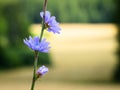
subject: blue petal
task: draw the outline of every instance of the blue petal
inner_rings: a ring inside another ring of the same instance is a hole
[[[47,24],[48,20],[49,22],[50,16],[51,15],[49,11],[46,11],[45,14],[45,21]],[[43,19],[44,12],[40,12],[41,19],[42,17]]]

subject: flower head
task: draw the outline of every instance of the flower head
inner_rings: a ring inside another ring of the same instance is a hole
[[[37,70],[37,74],[41,76],[42,74],[42,76],[46,74],[48,72],[48,68],[43,65],[44,66],[42,66]]]
[[[49,46],[49,42],[46,42],[46,39],[41,40],[41,41],[40,43],[40,38],[36,36],[33,38],[30,36],[28,40],[27,38],[23,40],[26,45],[33,50],[35,50],[41,52],[48,52],[50,47]]]
[[[56,20],[55,16],[51,16],[50,12],[48,11],[46,11],[45,14],[45,27],[49,29],[48,30],[49,32],[58,33],[59,35],[61,28],[60,30],[59,24]],[[43,19],[44,12],[40,12],[41,19],[42,17]]]

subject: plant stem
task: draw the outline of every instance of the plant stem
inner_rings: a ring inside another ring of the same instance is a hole
[[[43,15],[42,28],[40,36],[40,42],[42,39],[43,34],[45,27],[45,14],[47,5],[47,1],[49,0],[45,0],[44,2],[43,9],[44,14]]]
[[[40,36],[40,42],[41,42],[43,34],[45,27],[45,25],[43,21],[42,24],[42,28]]]
[[[35,55],[34,66],[33,77],[32,81],[31,90],[34,90],[35,82],[37,77],[36,74],[37,67],[38,57],[38,51],[35,51]],[[43,18],[42,27],[40,37],[40,42],[41,42],[43,34],[45,27],[45,15],[47,3],[47,0],[45,0],[43,8],[44,13]]]
[[[35,55],[34,66],[33,76],[32,83],[31,90],[35,90],[34,89],[36,78],[36,72],[37,68],[38,56],[38,51],[35,51]]]
[[[47,1],[49,0],[45,0],[43,8],[44,15],[43,16],[44,21],[45,19],[45,13],[47,6]]]

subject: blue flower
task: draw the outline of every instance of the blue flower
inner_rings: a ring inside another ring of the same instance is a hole
[[[37,73],[40,77],[42,74],[42,76],[46,74],[48,72],[48,68],[43,65],[44,66],[41,66],[37,71]]]
[[[45,28],[49,28],[48,29],[49,32],[58,33],[59,35],[61,28],[59,26],[59,24],[56,20],[55,16],[51,16],[50,12],[48,11],[46,11],[45,14]],[[40,15],[43,20],[43,18],[44,12],[40,12]]]
[[[26,45],[33,50],[41,52],[46,52],[44,53],[48,52],[50,47],[49,46],[49,42],[46,42],[46,39],[41,40],[41,41],[40,43],[40,38],[36,36],[35,36],[33,39],[30,35],[28,40],[27,38],[23,40]]]

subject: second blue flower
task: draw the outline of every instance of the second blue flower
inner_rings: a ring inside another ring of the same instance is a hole
[[[41,52],[48,52],[50,47],[49,44],[49,42],[46,42],[46,39],[41,40],[41,41],[40,43],[40,38],[36,36],[33,38],[30,36],[28,40],[27,38],[23,40],[26,45],[33,50]]]

